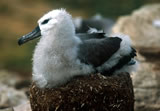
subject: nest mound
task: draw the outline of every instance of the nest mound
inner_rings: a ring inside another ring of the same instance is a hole
[[[33,83],[30,88],[30,99],[32,111],[133,111],[134,109],[134,96],[132,82],[129,74],[127,73],[122,73],[122,74],[106,77],[102,75],[99,74],[91,75],[83,77],[79,77],[73,78],[73,80],[64,85],[57,88],[47,89],[41,89],[39,88]]]

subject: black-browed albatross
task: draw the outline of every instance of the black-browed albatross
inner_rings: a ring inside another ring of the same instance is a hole
[[[106,37],[104,33],[98,32],[82,34],[75,34],[75,27],[73,24],[71,15],[63,9],[58,9],[49,12],[42,17],[38,22],[38,26],[30,33],[23,36],[19,39],[18,44],[20,45],[28,41],[38,37],[41,37],[35,49],[33,57],[33,81],[41,88],[50,88],[58,86],[65,83],[75,76],[80,75],[87,75],[96,73],[100,73],[106,76],[114,74],[118,74],[121,72],[131,72],[136,66],[136,60],[133,58],[137,55],[135,49],[131,47],[131,42],[129,37],[125,35],[126,36],[120,36]]]

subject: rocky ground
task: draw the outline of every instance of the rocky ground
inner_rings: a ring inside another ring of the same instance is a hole
[[[131,36],[131,38],[133,41],[134,48],[135,46],[138,51],[139,55],[137,59],[138,59],[140,64],[139,67],[138,71],[133,74],[132,78],[134,87],[135,99],[135,111],[159,111],[160,109],[160,12],[160,4],[154,4],[152,5],[148,5],[134,11],[131,15],[125,16],[120,17],[117,22],[113,29],[113,33],[123,33]]]
[[[28,100],[28,93],[29,95],[28,88],[29,87],[31,80],[30,82],[30,78],[23,78],[17,74],[12,72],[12,73],[5,70],[0,70],[0,109],[4,109],[9,107],[13,107],[17,106],[21,104],[26,104],[26,103]]]

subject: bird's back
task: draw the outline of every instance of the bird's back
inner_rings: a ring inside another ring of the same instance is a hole
[[[133,66],[136,64],[136,60],[134,58],[136,55],[136,50],[132,47],[131,46],[129,37],[119,37],[121,36],[115,37],[107,37],[98,35],[95,38],[85,39],[82,40],[82,44],[79,45],[78,56],[81,62],[90,65],[92,65],[95,70],[100,73],[104,75],[107,74],[112,74],[122,69],[124,67],[122,66],[127,66],[126,69],[124,70],[127,70],[126,73],[128,68],[127,67],[129,66]],[[99,36],[99,38],[97,37]],[[132,69],[131,67],[130,69]]]

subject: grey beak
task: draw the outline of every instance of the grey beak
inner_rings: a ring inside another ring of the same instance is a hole
[[[29,41],[39,37],[41,36],[41,32],[39,26],[37,26],[33,31],[23,36],[18,40],[18,44],[21,45]]]

